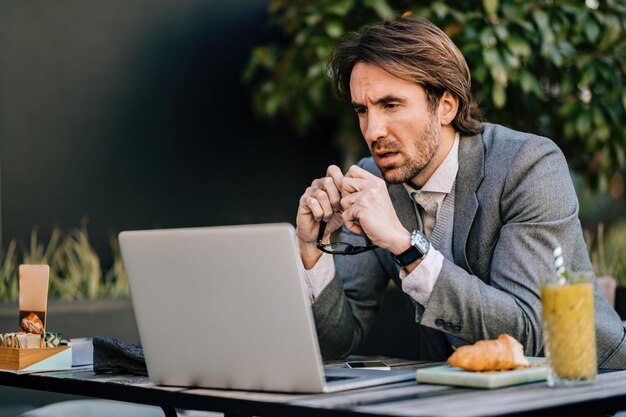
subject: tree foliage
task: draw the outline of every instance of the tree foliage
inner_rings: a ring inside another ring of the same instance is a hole
[[[395,19],[405,12],[430,19],[450,36],[465,56],[472,73],[474,95],[483,109],[487,121],[504,124],[515,129],[549,136],[561,146],[572,168],[582,173],[593,184],[605,188],[611,178],[619,176],[625,165],[626,118],[626,3],[620,0],[567,0],[557,1],[489,0],[479,2],[466,0],[436,1],[367,0],[274,0],[269,6],[268,23],[278,34],[278,40],[253,48],[244,77],[252,86],[255,112],[268,119],[284,117],[303,135],[315,124],[325,119],[336,119],[335,140],[343,147],[353,146],[360,136],[354,115],[350,109],[333,97],[325,70],[325,63],[333,44],[345,34],[371,23]]]

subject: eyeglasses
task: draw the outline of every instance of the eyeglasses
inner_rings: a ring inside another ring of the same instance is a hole
[[[323,238],[327,224],[323,220],[320,224],[317,240],[317,248],[323,252],[335,255],[354,255],[375,249],[379,246],[373,244],[369,238],[364,233],[365,246],[354,246],[348,243],[340,242],[331,243],[325,244],[321,242]]]

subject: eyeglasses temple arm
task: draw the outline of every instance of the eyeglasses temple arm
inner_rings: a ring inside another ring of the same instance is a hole
[[[321,222],[320,222],[318,235],[317,240],[317,244],[321,246],[322,242],[327,224],[326,222],[322,220]]]

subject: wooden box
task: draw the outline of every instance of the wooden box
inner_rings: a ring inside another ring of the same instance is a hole
[[[0,347],[0,369],[22,373],[41,371],[47,371],[67,369],[71,368],[72,364],[72,354],[70,346],[58,346],[60,347],[44,348],[24,349]]]

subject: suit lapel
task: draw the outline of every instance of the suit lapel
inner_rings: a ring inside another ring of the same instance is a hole
[[[476,196],[476,192],[484,176],[484,146],[481,139],[481,135],[476,135],[471,137],[461,137],[459,145],[459,166],[457,175],[454,218],[453,247],[453,255],[456,264],[466,270],[470,271],[465,249],[469,232],[478,208],[478,201]]]

